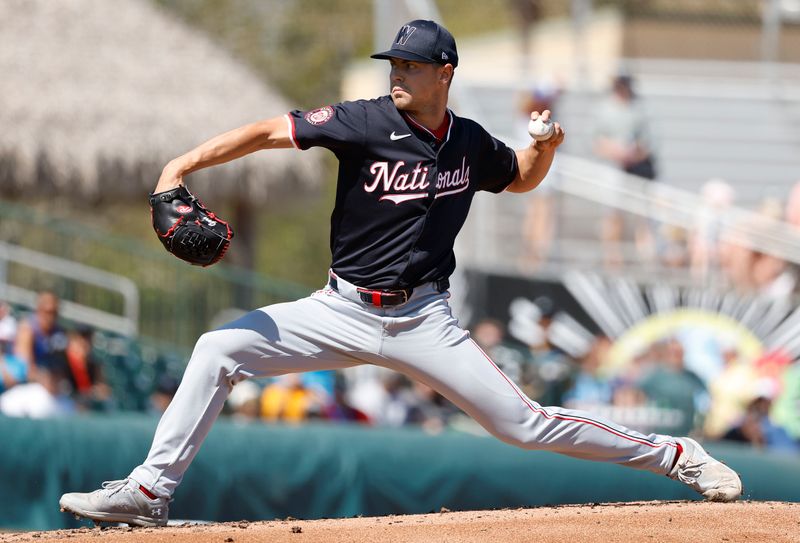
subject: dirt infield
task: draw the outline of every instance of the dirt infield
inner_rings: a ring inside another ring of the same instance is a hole
[[[505,542],[552,542],[621,543],[646,541],[685,543],[695,541],[769,543],[800,542],[800,504],[776,502],[743,502],[731,504],[692,502],[640,502],[636,503],[547,507],[498,511],[448,512],[420,515],[304,521],[291,519],[261,522],[238,522],[214,524],[192,524],[162,528],[86,528],[75,530],[17,533],[0,535],[0,543],[52,542],[56,541],[106,543],[146,541],[150,543],[194,543],[198,542],[233,543],[263,542],[282,543],[322,542],[326,543],[409,542]]]

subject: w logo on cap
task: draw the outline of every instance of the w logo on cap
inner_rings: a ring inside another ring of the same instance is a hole
[[[399,31],[396,39],[396,43],[404,46],[408,40],[411,35],[416,31],[416,27],[405,25]]]

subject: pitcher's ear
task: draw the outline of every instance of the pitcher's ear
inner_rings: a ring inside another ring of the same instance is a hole
[[[446,64],[443,68],[440,75],[440,79],[445,83],[449,84],[452,80],[453,75],[454,71],[452,64]]]

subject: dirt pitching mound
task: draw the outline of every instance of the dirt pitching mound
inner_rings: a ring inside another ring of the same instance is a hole
[[[759,543],[800,542],[800,504],[776,502],[743,502],[728,504],[693,502],[639,502],[635,503],[549,507],[497,511],[447,512],[419,515],[303,521],[293,519],[259,522],[235,522],[212,524],[191,524],[161,528],[88,528],[47,532],[0,534],[0,543],[35,543],[56,541],[106,543],[145,541],[149,543],[247,543],[251,542],[292,543],[315,542],[327,543],[408,542],[505,542],[623,543],[644,541],[685,543],[693,541],[717,541]]]

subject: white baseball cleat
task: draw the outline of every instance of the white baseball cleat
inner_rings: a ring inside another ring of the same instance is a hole
[[[738,474],[726,465],[710,456],[696,441],[690,438],[678,438],[677,440],[684,449],[668,476],[689,486],[711,501],[724,502],[731,502],[736,500],[743,494],[743,488],[741,480]]]
[[[151,499],[139,489],[140,485],[131,479],[117,480],[102,483],[102,488],[89,493],[68,493],[63,495],[59,502],[62,511],[71,513],[92,520],[96,523],[103,522],[114,522],[147,527],[163,526],[167,524],[168,516],[168,499],[164,498]]]

